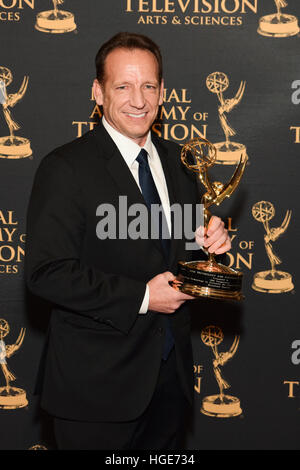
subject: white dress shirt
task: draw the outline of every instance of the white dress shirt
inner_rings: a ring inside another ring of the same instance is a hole
[[[102,121],[103,125],[111,137],[118,148],[133,176],[140,190],[139,177],[138,172],[139,164],[136,160],[141,148],[144,148],[147,152],[149,165],[157,190],[158,191],[165,215],[169,231],[171,234],[171,224],[170,205],[167,186],[162,166],[158,153],[151,139],[151,132],[149,131],[145,144],[141,147],[133,141],[119,132],[110,125],[103,116]],[[147,313],[149,302],[149,288],[147,284],[145,294],[139,313]]]

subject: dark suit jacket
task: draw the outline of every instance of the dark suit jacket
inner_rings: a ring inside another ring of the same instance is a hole
[[[108,203],[118,207],[118,195],[127,195],[129,205],[144,202],[142,195],[126,163],[103,126],[99,124],[96,128],[80,138],[57,149],[43,159],[36,173],[28,210],[25,272],[28,289],[34,294],[51,302],[53,306],[47,340],[46,357],[42,367],[42,391],[41,406],[51,414],[68,419],[91,421],[120,421],[134,419],[144,411],[152,396],[160,367],[164,337],[165,315],[149,311],[144,315],[138,313],[145,293],[146,283],[156,275],[167,270],[176,273],[178,259],[187,259],[184,240],[172,240],[170,260],[166,263],[158,240],[144,239],[112,239],[100,240],[96,235],[96,226],[99,221],[96,211],[99,204]],[[195,178],[186,171],[180,162],[180,145],[152,137],[161,159],[168,187],[170,203],[193,204],[199,203]],[[188,307],[187,302],[169,317],[174,336],[178,369],[183,389],[188,400],[192,401],[193,389],[193,370]]]

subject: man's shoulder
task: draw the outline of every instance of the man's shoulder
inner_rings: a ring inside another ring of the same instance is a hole
[[[40,166],[45,166],[74,167],[74,166],[79,168],[83,165],[85,166],[89,160],[99,153],[95,142],[94,135],[95,131],[92,130],[87,132],[81,136],[55,148],[49,152],[46,156],[43,157],[40,163]]]
[[[57,147],[48,153],[45,158],[50,158],[51,156],[54,158],[59,155],[62,158],[68,160],[71,155],[73,159],[82,155],[82,151],[88,150],[89,146],[91,148],[94,146],[93,141],[93,131],[89,131],[80,137],[76,138]]]
[[[152,141],[154,145],[160,147],[164,149],[169,153],[171,154],[178,155],[181,151],[181,145],[173,141],[167,140],[160,137],[156,134],[152,133]]]
[[[153,132],[151,134],[152,140],[155,144],[157,142],[162,145],[167,147],[180,149],[181,148],[180,144],[177,143],[173,141],[164,139],[165,138],[160,137],[157,133]]]

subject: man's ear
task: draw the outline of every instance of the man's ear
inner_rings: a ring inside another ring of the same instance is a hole
[[[162,79],[160,87],[159,105],[162,105],[163,104],[164,88],[164,80]]]
[[[95,79],[93,83],[93,94],[95,98],[97,104],[101,106],[103,105],[103,93],[101,84],[99,83],[98,79]]]

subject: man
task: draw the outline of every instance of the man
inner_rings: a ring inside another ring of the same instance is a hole
[[[119,196],[126,196],[128,208],[138,203],[149,206],[160,200],[164,210],[160,222],[167,225],[169,233],[174,233],[169,208],[175,203],[194,205],[199,202],[195,179],[184,170],[180,162],[180,146],[160,139],[151,134],[150,129],[163,99],[163,87],[161,57],[158,47],[146,36],[120,32],[101,47],[96,58],[97,78],[94,82],[94,94],[97,103],[103,107],[103,122],[82,137],[57,149],[42,160],[36,175],[28,211],[26,279],[29,289],[35,294],[53,303],[53,307],[42,374],[39,379],[42,383],[42,407],[55,417],[54,426],[59,449],[177,449],[188,404],[192,402],[193,386],[192,352],[189,331],[189,315],[187,306],[192,297],[177,291],[168,284],[174,277],[178,260],[187,258],[184,240],[164,240],[160,231],[159,239],[103,236],[99,232],[99,215],[104,215],[101,204],[111,204],[118,212]],[[230,248],[230,241],[221,219],[214,217],[207,233],[196,232],[196,241],[216,253],[223,253]]]

